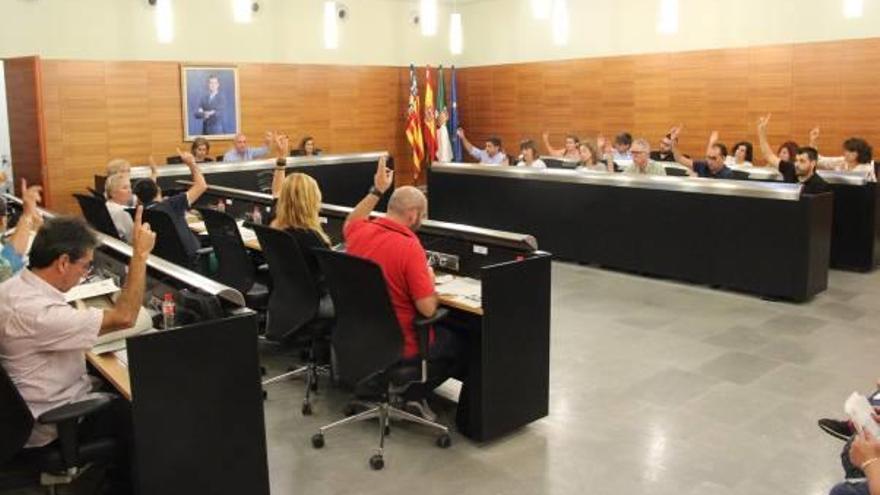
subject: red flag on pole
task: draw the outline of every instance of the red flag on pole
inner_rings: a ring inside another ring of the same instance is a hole
[[[430,66],[426,66],[425,90],[424,105],[424,122],[423,133],[426,164],[430,165],[435,159],[437,147],[435,117],[434,90],[431,75],[431,70]]]
[[[419,174],[424,157],[424,146],[421,129],[421,115],[418,97],[418,92],[416,75],[413,64],[410,67],[410,88],[409,105],[407,115],[407,120],[405,133],[413,152],[413,164],[415,177]]]

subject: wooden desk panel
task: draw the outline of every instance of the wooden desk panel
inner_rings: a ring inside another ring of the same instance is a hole
[[[99,373],[114,386],[118,392],[122,394],[127,400],[131,401],[132,397],[129,372],[127,366],[123,363],[112,353],[100,355],[91,352],[87,352],[86,356],[89,363],[96,368]]]

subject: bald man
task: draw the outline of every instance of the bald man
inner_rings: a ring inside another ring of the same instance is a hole
[[[343,229],[347,253],[371,260],[381,267],[392,303],[400,325],[404,343],[402,359],[407,360],[419,359],[418,336],[412,323],[417,315],[428,317],[433,315],[438,307],[438,298],[435,291],[433,270],[428,266],[425,251],[415,233],[427,215],[427,199],[421,191],[411,186],[398,187],[391,196],[385,217],[370,219],[369,215],[392,184],[393,171],[387,169],[384,157],[379,162],[373,185],[368,193],[348,216]],[[431,330],[431,359],[446,371],[445,376],[432,377],[432,386],[441,383],[461,361],[459,357],[463,348],[463,343],[458,335],[451,330],[439,326]],[[423,403],[422,411],[430,411]]]
[[[224,154],[223,162],[245,162],[260,159],[268,154],[271,144],[274,140],[274,133],[268,130],[264,137],[264,145],[260,147],[248,147],[247,143],[247,139],[245,135],[241,133],[237,134],[234,139],[234,146]]]

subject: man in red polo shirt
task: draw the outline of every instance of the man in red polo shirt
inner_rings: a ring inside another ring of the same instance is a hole
[[[438,298],[435,291],[433,270],[428,266],[425,251],[415,233],[427,215],[427,200],[423,193],[414,187],[408,186],[396,188],[389,201],[386,217],[370,219],[369,215],[392,183],[394,172],[386,168],[386,162],[384,156],[379,162],[373,186],[368,193],[348,216],[343,229],[346,245],[346,251],[350,254],[371,260],[381,267],[388,289],[390,298],[401,328],[404,345],[402,359],[414,359],[418,357],[418,336],[413,326],[415,315],[432,316],[438,308]],[[451,371],[459,359],[463,345],[457,335],[451,330],[438,326],[430,331],[431,341],[430,352],[432,361],[448,361],[446,369]]]

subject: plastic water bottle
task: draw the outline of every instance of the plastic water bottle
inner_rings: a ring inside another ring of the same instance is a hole
[[[167,330],[175,326],[176,305],[172,293],[165,293],[162,305],[163,323],[163,329]]]
[[[260,207],[259,205],[255,205],[251,216],[252,220],[253,223],[257,225],[262,225],[262,216],[261,212]]]

